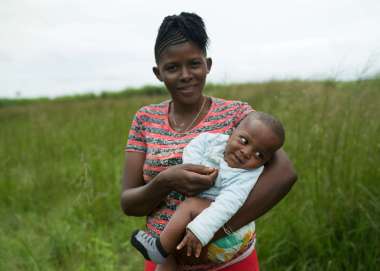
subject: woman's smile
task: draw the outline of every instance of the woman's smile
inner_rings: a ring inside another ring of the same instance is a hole
[[[189,85],[191,86],[177,87],[176,92],[181,94],[185,96],[191,96],[198,92],[199,92],[198,85]]]
[[[177,90],[180,91],[187,92],[194,91],[194,89],[198,86],[195,84],[191,85],[184,86],[178,87],[177,86]]]

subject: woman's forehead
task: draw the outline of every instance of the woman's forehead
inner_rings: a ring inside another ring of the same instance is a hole
[[[159,63],[164,62],[165,62],[176,59],[189,58],[200,57],[204,57],[204,54],[200,48],[195,44],[191,42],[184,42],[182,43],[168,46],[168,47],[163,50],[159,57]]]

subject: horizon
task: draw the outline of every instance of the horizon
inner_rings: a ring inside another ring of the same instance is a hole
[[[129,96],[128,92],[142,92],[138,95],[150,95],[153,88],[153,93],[161,95],[160,90],[166,90],[166,87],[162,84],[156,84],[147,84],[135,87],[127,87],[116,90],[110,90],[105,89],[95,92],[81,92],[73,94],[69,93],[58,96],[50,97],[46,96],[24,97],[19,96],[13,97],[0,97],[0,101],[8,102],[7,101],[13,102],[32,101],[46,100],[49,101],[70,99],[92,98],[113,97],[125,96]],[[207,82],[205,86],[211,86],[216,88],[220,87],[241,86],[250,85],[254,86],[262,84],[279,83],[290,83],[294,82],[315,83],[352,83],[366,81],[376,80],[380,79],[380,74],[375,74],[374,76],[352,79],[343,79],[339,80],[332,78],[308,79],[291,78],[285,79],[271,79],[259,81],[234,82],[222,83]],[[167,92],[168,96],[169,92]]]

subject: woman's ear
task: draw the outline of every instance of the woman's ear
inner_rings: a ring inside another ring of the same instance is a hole
[[[155,73],[156,78],[160,81],[163,81],[160,74],[158,67],[154,67],[152,68],[154,75]]]
[[[211,69],[212,65],[212,58],[207,58],[206,60],[208,72],[209,73]]]

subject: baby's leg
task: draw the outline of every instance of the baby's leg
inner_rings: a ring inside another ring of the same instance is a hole
[[[145,258],[159,264],[164,263],[167,256],[175,251],[177,245],[181,240],[185,232],[187,224],[203,210],[210,205],[210,201],[202,198],[187,198],[178,208],[164,229],[159,238],[155,238],[140,230],[133,233],[131,241],[133,246],[141,252]]]
[[[157,265],[157,268],[156,266],[155,271],[176,271],[177,269],[177,264],[175,259],[174,256],[170,255],[166,258],[166,261],[162,264]]]
[[[196,216],[209,206],[211,202],[207,199],[195,197],[189,197],[180,205],[168,223],[163,231],[160,236],[160,241],[164,249],[170,254],[174,252],[185,232],[187,224],[191,222]]]

